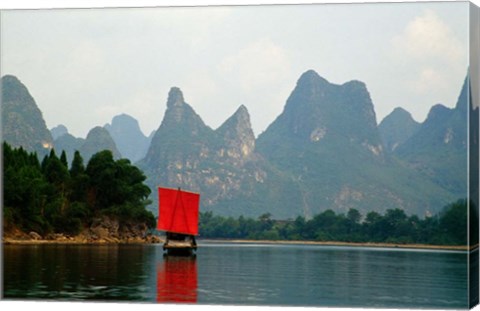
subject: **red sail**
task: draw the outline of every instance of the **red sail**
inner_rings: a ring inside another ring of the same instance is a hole
[[[159,215],[157,229],[170,232],[192,235],[198,235],[198,225],[199,205],[200,195],[197,193],[188,192],[180,190],[164,188],[158,187],[159,201]]]

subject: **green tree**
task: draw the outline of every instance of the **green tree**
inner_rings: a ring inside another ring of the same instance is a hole
[[[49,226],[43,216],[44,209],[46,202],[45,189],[48,184],[40,170],[38,159],[29,154],[22,148],[13,149],[8,144],[3,143],[3,162],[4,180],[9,182],[4,183],[4,194],[3,201],[4,207],[3,209],[7,228],[15,225],[25,231],[35,231],[42,233],[49,230]]]
[[[274,223],[272,219],[271,218],[272,215],[269,213],[264,213],[258,217],[259,222],[261,223],[261,227],[260,230],[262,231],[266,231],[271,230]]]
[[[21,148],[14,149],[4,142],[3,148],[4,170],[4,180],[9,180],[4,185],[4,228],[12,228],[17,227],[26,232],[33,231],[43,234],[53,231],[74,234],[78,233],[94,214],[100,215],[105,214],[117,217],[124,222],[144,222],[152,228],[155,224],[155,218],[145,208],[151,190],[143,183],[146,178],[141,171],[126,160],[113,161],[111,153],[104,152],[97,155],[87,171],[84,166],[81,154],[76,151],[70,171],[65,164],[66,158],[63,151],[60,160],[53,149],[45,156],[40,165],[36,153],[28,153]],[[89,190],[99,194],[100,200],[89,200],[87,195]],[[93,182],[91,182],[88,173],[92,174]],[[95,204],[86,204],[91,202]]]
[[[68,162],[67,157],[65,151],[66,150],[62,150],[62,152],[60,158],[61,163],[68,169]]]
[[[367,213],[365,220],[362,227],[363,227],[364,234],[366,235],[368,240],[374,242],[379,242],[384,241],[385,237],[385,236],[382,231],[383,229],[383,217],[378,213],[374,211],[370,211],[372,212]]]
[[[119,190],[117,186],[115,164],[112,153],[109,151],[103,151],[93,155],[87,165],[86,169],[86,173],[89,177],[89,181],[87,193],[87,203],[92,210],[97,212],[108,207],[112,204],[118,204],[120,200],[117,196]]]
[[[350,208],[347,214],[347,218],[351,223],[355,224],[359,224],[362,216],[361,216],[360,212],[356,209]]]
[[[82,156],[80,155],[79,151],[75,151],[70,170],[71,183],[70,184],[70,202],[82,202],[86,203],[87,195],[87,189],[89,182],[89,178],[85,171],[85,168]]]
[[[88,176],[87,203],[96,213],[101,213],[116,216],[122,221],[145,221],[149,227],[155,227],[155,219],[151,213],[144,208],[151,202],[147,199],[150,193],[150,188],[143,183],[146,178],[142,171],[133,165],[126,159],[114,160],[111,151],[106,150],[93,155],[87,165],[86,172]]]
[[[458,200],[458,201],[449,205],[444,208],[440,218],[440,224],[441,232],[445,235],[445,239],[447,243],[451,243],[457,245],[467,245],[468,219],[467,204],[467,200]]]

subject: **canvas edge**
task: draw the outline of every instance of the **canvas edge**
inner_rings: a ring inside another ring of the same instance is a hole
[[[469,43],[469,62],[470,66],[469,71],[469,88],[471,104],[475,107],[479,107],[480,103],[480,7],[476,6],[473,2],[469,2],[469,34],[470,38]],[[471,230],[476,226],[478,230],[478,218],[472,217],[469,212],[469,233],[468,242],[471,250],[469,254],[469,282],[468,286],[469,294],[469,308],[474,308],[479,302],[479,293],[478,240],[479,232]],[[469,149],[468,168],[469,175],[468,186],[469,186],[468,195],[469,199],[474,201],[474,206],[478,216],[479,198],[479,171],[471,171],[472,163],[479,163],[478,149],[476,153]],[[469,118],[469,132],[476,131],[478,137],[479,130],[478,123],[474,129],[475,123],[471,122],[474,112],[478,115],[479,109],[476,112],[470,111]],[[0,187],[3,188],[3,144],[0,144],[0,169],[2,181],[0,183]],[[0,264],[0,300],[3,300],[3,264]],[[0,9],[0,49],[1,51],[1,38],[2,12],[6,9]],[[3,263],[3,247],[0,247],[0,263]],[[3,191],[0,191],[0,204],[3,208]],[[469,147],[475,146],[472,142],[472,136],[470,133],[469,138]],[[0,213],[0,224],[3,224],[3,213]],[[3,236],[3,226],[0,225],[0,236]],[[1,57],[2,53],[0,52],[0,77],[1,75]],[[472,238],[475,233],[477,237],[477,242]],[[172,306],[174,310],[181,306]],[[476,267],[471,265],[476,260]],[[0,137],[2,137],[1,126],[0,128]],[[220,306],[213,306],[213,310],[218,307]],[[229,308],[236,308],[234,305]],[[2,116],[0,111],[0,121]],[[83,305],[88,307],[88,303]],[[476,252],[476,256],[472,255]]]
[[[480,69],[480,8],[470,1],[469,8],[469,109],[467,110],[469,113],[468,119],[469,125],[468,142],[469,146],[468,155],[468,198],[468,221],[469,231],[468,241],[470,249],[468,260],[469,273],[468,278],[468,298],[469,308],[475,307],[479,302],[479,261],[478,257],[479,225],[478,211],[479,201],[479,171],[478,167],[479,159],[479,147],[478,143],[479,131],[479,115],[480,93],[479,83]]]

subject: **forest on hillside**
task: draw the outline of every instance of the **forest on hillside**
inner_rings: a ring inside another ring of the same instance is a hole
[[[5,232],[14,227],[26,232],[34,232],[44,235],[50,233],[64,233],[70,235],[76,235],[97,216],[111,216],[116,218],[121,222],[144,222],[150,227],[155,227],[155,218],[151,212],[146,211],[145,206],[151,202],[147,199],[151,190],[143,183],[147,177],[127,159],[114,160],[111,151],[102,151],[93,155],[85,167],[81,154],[77,150],[69,167],[65,151],[58,157],[53,149],[40,162],[36,153],[30,153],[21,148],[12,148],[9,144],[3,143],[4,198],[3,215]]]

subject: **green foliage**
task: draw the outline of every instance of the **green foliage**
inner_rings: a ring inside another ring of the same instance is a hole
[[[68,168],[68,163],[66,153],[64,149],[61,154],[60,160],[63,165],[67,168]]]
[[[111,152],[107,151],[101,152],[93,156],[86,169],[79,151],[75,152],[70,171],[68,167],[65,151],[59,159],[53,149],[40,163],[36,154],[27,152],[21,148],[13,149],[5,142],[3,148],[5,185],[4,186],[4,228],[17,226],[26,232],[33,231],[43,234],[52,232],[65,233],[71,235],[78,234],[84,226],[89,224],[94,216],[105,215],[117,217],[124,222],[144,222],[150,227],[155,227],[155,219],[152,213],[145,210],[150,189],[143,183],[146,178],[140,170],[134,166],[127,160],[114,161]]]
[[[14,225],[25,231],[35,231],[41,234],[52,232],[59,232],[75,235],[97,215],[106,215],[116,217],[122,222],[144,222],[150,227],[155,227],[155,219],[151,212],[146,211],[145,206],[149,204],[150,189],[144,184],[146,176],[126,159],[114,160],[111,151],[103,151],[94,155],[85,168],[80,152],[75,152],[70,171],[65,164],[65,155],[58,158],[53,150],[40,163],[35,153],[29,153],[22,148],[14,149],[4,142],[3,149],[4,171],[4,228]],[[407,216],[402,209],[387,209],[384,215],[370,211],[364,218],[358,210],[352,208],[345,214],[337,214],[332,210],[327,210],[309,219],[298,217],[294,220],[282,221],[274,220],[270,213],[263,214],[256,219],[241,217],[236,219],[232,217],[221,217],[210,212],[200,213],[200,236],[208,238],[227,238],[281,240],[306,240],[329,241],[411,243],[455,245],[467,245],[468,204],[467,200],[460,200],[444,207],[437,216],[420,219],[416,216]],[[470,222],[478,222],[478,214],[470,202]]]
[[[441,232],[450,243],[462,245],[466,245],[467,243],[468,218],[467,205],[467,200],[460,200],[445,207],[441,214],[440,222]]]
[[[71,167],[69,172],[71,177],[70,182],[70,197],[71,201],[86,202],[87,187],[89,182],[89,177],[85,171],[85,167],[83,163],[83,159],[79,152],[75,151]]]
[[[143,183],[147,177],[136,167],[130,164],[130,160],[122,159],[115,161],[111,152],[106,150],[93,155],[86,168],[86,173],[89,177],[88,190],[88,204],[93,210],[102,212],[104,214],[119,216],[121,220],[133,220],[146,221],[154,226],[153,216],[145,211],[145,207],[151,202],[147,199],[150,193],[150,188]]]
[[[273,221],[270,214],[263,214],[256,220],[242,216],[237,219],[230,217],[226,218],[215,215],[211,212],[200,213],[200,236],[207,238],[219,238],[269,240],[295,240],[353,242],[369,242],[407,244],[463,245],[467,245],[467,201],[460,200],[443,208],[443,212],[436,216],[420,219],[415,215],[408,217],[402,209],[388,209],[384,215],[372,211],[367,214],[365,218],[361,223],[362,216],[358,210],[350,209],[346,214],[337,214],[331,210],[325,211],[308,220],[300,216],[294,220],[284,221]]]

